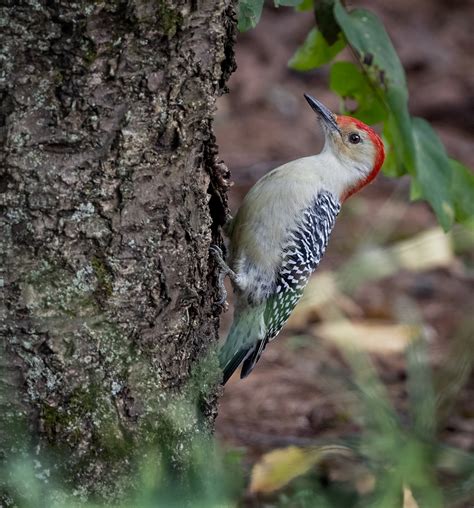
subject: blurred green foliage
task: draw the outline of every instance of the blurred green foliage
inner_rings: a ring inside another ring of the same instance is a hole
[[[236,451],[222,453],[212,438],[194,438],[188,451],[188,459],[185,464],[176,463],[168,450],[174,446],[172,442],[143,447],[140,460],[134,465],[133,491],[117,495],[113,505],[122,508],[181,508],[189,506],[195,508],[223,508],[235,506],[236,500],[243,489],[243,478],[241,464],[241,454]],[[32,508],[44,507],[51,508],[61,508],[110,506],[110,501],[91,500],[87,493],[72,487],[61,477],[57,466],[60,461],[67,465],[67,457],[49,455],[47,451],[38,452],[39,447],[28,453],[4,459],[0,463],[0,506],[5,507]],[[24,437],[26,441],[30,436],[25,431]]]
[[[393,176],[410,175],[412,180],[412,199],[424,199],[431,205],[443,230],[449,230],[454,222],[466,222],[473,217],[474,176],[470,170],[458,162],[449,160],[440,138],[426,121],[411,116],[408,107],[409,94],[404,70],[396,51],[382,23],[374,13],[366,9],[358,8],[349,11],[340,0],[300,0],[290,1],[274,0],[275,6],[292,6],[299,10],[314,10],[317,26],[310,31],[305,41],[290,60],[289,67],[299,71],[308,71],[333,62],[336,56],[347,46],[352,52],[356,63],[341,61],[332,63],[330,75],[330,88],[341,97],[341,111],[370,124],[383,122],[383,132],[387,155],[383,169],[386,174]],[[240,0],[239,28],[244,31],[256,26],[260,18],[263,6],[263,0]],[[347,108],[347,99],[355,100],[357,107]]]
[[[404,508],[403,495],[408,490],[420,508],[462,507],[465,502],[474,500],[474,455],[440,444],[437,434],[444,387],[448,387],[450,400],[454,398],[460,385],[456,372],[444,372],[441,386],[433,382],[425,341],[420,338],[407,350],[407,380],[408,406],[401,415],[395,410],[369,358],[362,352],[350,349],[344,350],[345,359],[351,368],[351,374],[342,378],[343,384],[354,399],[350,406],[360,431],[346,438],[329,442],[315,441],[307,450],[313,454],[328,448],[345,452],[335,454],[336,463],[331,466],[331,459],[317,460],[309,467],[301,467],[303,475],[295,478],[293,461],[289,463],[293,469],[288,471],[288,484],[285,489],[267,495],[259,506],[271,507],[384,508]],[[188,451],[189,460],[184,464],[176,464],[168,451],[174,447],[172,442],[144,446],[139,460],[134,467],[134,490],[123,495],[114,505],[122,508],[163,507],[222,508],[240,505],[244,489],[241,455],[238,451],[222,452],[211,438],[195,437]],[[30,454],[15,456],[3,461],[0,467],[0,497],[3,506],[12,506],[24,508],[85,506],[90,508],[107,505],[89,500],[86,494],[65,484],[55,467],[58,457],[53,458],[35,448]],[[472,344],[471,327],[459,335],[456,352]],[[330,481],[328,471],[332,468],[347,473]],[[277,473],[279,483],[284,479],[284,464],[279,463]],[[362,478],[369,479],[370,488],[360,488]],[[25,441],[29,439],[28,433],[23,429]],[[472,369],[472,354],[467,362]],[[334,373],[340,382],[342,373]],[[464,368],[463,381],[467,377]],[[183,423],[176,421],[178,428]]]
[[[346,349],[345,358],[352,370],[352,376],[345,380],[355,398],[351,408],[362,431],[348,438],[337,441],[338,446],[353,450],[353,458],[344,457],[333,464],[329,461],[320,461],[315,469],[296,479],[288,470],[289,486],[278,497],[278,507],[379,508],[406,508],[415,506],[422,508],[462,507],[474,501],[474,455],[442,444],[437,440],[437,426],[442,420],[439,411],[443,390],[435,390],[426,347],[426,341],[418,338],[407,351],[407,388],[409,404],[402,414],[398,413],[393,406],[368,357],[359,351]],[[267,461],[267,486],[273,481],[271,475],[276,473],[280,484],[285,461],[284,448],[277,462]],[[316,446],[306,446],[307,453],[314,454],[326,447],[325,443],[318,442]],[[467,346],[473,339],[461,334],[458,345]],[[403,500],[408,492],[415,504],[410,504]],[[337,472],[336,478],[328,482],[331,470]],[[287,452],[295,454],[294,447]],[[259,483],[264,483],[260,476]]]

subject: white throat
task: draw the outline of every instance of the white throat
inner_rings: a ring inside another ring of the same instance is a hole
[[[355,169],[353,161],[336,156],[330,143],[326,142],[321,153],[313,157],[315,170],[317,171],[321,182],[321,187],[329,191],[339,199],[350,189],[354,187],[360,179],[364,176],[359,169]]]

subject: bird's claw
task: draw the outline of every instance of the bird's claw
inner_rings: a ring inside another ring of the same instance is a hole
[[[224,283],[225,276],[231,271],[225,262],[223,256],[222,250],[216,245],[211,245],[209,250],[215,261],[219,267],[218,281],[219,297],[215,304],[223,308],[225,312],[228,308],[228,305],[226,301],[227,297],[227,292]]]
[[[227,265],[225,263],[223,254],[221,248],[214,244],[209,247],[209,251],[212,255],[214,259],[221,268],[226,267],[224,268],[228,269]]]

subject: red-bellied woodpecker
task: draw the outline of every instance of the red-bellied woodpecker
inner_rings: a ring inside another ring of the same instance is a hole
[[[324,254],[329,237],[343,202],[374,179],[379,171],[384,159],[383,143],[375,131],[357,119],[335,115],[316,99],[305,94],[305,98],[318,116],[325,134],[325,144],[321,153],[290,162],[273,170],[260,179],[247,194],[236,216],[225,228],[230,240],[228,261],[224,262],[220,249],[214,246],[210,249],[221,268],[221,282],[227,274],[232,279],[235,295],[235,307],[233,324],[219,355],[225,383],[242,361],[241,378],[246,377],[253,369],[268,342],[275,338],[295,307],[312,272],[316,269]]]

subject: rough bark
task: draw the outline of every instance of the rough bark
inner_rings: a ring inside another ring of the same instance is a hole
[[[23,432],[12,438],[12,427],[22,421],[33,435],[34,450],[56,449],[59,468],[78,493],[113,499],[129,488],[129,469],[145,443],[154,443],[171,434],[176,444],[213,423],[217,375],[210,347],[216,342],[219,310],[213,303],[216,296],[214,268],[207,252],[210,244],[219,240],[218,228],[226,215],[226,168],[217,163],[212,121],[216,97],[222,92],[229,73],[233,70],[234,0],[137,0],[91,1],[26,0],[1,3],[1,104],[0,108],[2,220],[2,234],[5,274],[2,332],[3,354],[0,452],[5,458],[26,448]],[[192,402],[197,398],[201,401],[199,411]],[[206,357],[206,368],[198,361]]]

